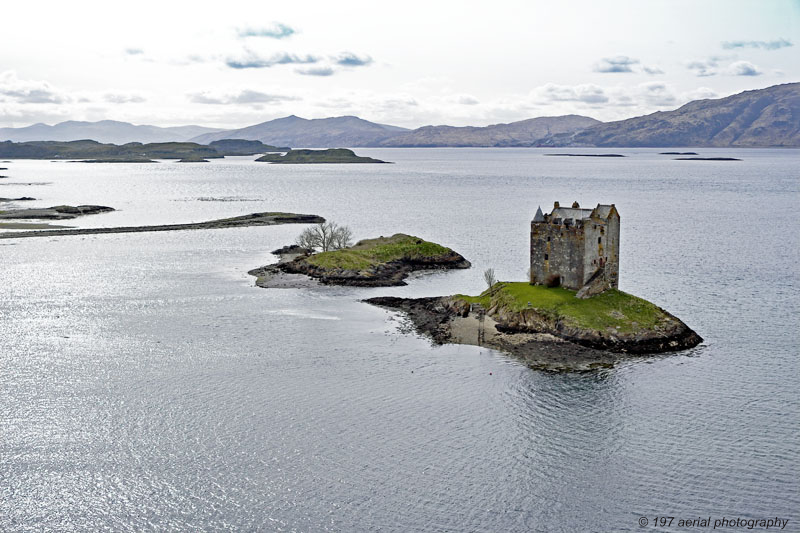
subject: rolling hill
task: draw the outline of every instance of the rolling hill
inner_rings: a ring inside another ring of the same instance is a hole
[[[578,115],[567,115],[555,117],[539,117],[506,124],[498,124],[482,127],[427,126],[405,133],[399,134],[377,143],[378,146],[397,147],[494,147],[517,146],[532,146],[556,134],[576,133],[601,122],[592,118]]]
[[[661,112],[619,121],[600,124],[576,133],[556,136],[548,142],[553,146],[644,147],[800,147],[800,83],[790,83],[757,90],[747,91],[724,98],[692,101],[673,111]]]
[[[26,142],[31,141],[70,141],[91,139],[101,143],[123,144],[131,142],[151,143],[156,142],[174,142],[185,141],[200,134],[218,131],[218,129],[195,126],[162,127],[147,125],[135,125],[130,123],[108,120],[94,122],[68,121],[50,125],[40,123],[25,127],[17,128],[0,128],[0,141]]]
[[[292,115],[286,117],[265,122],[237,130],[229,130],[221,132],[204,134],[193,138],[192,141],[203,144],[222,139],[237,139],[258,140],[267,144],[296,147],[344,147],[367,146],[408,130],[402,128],[370,122],[354,116],[347,116],[318,119],[306,119]]]

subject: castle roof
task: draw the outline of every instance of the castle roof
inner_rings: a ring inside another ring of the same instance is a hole
[[[590,217],[593,211],[592,209],[557,207],[559,208],[554,208],[551,214],[551,218],[558,219],[570,219],[581,220]]]
[[[609,217],[611,210],[615,205],[608,205],[598,204],[594,211],[595,215],[602,219],[605,219]]]
[[[533,222],[544,222],[545,220],[540,206],[539,206],[534,217]]]

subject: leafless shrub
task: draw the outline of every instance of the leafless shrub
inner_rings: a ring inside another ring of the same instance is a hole
[[[334,222],[325,222],[308,228],[303,231],[296,241],[299,246],[317,251],[327,251],[345,248],[351,245],[352,241],[352,231],[346,226],[340,226]]]
[[[493,268],[488,268],[483,272],[485,282],[487,284],[490,295],[494,294],[494,287],[497,282]]]

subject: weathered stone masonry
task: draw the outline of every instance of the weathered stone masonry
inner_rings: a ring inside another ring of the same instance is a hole
[[[559,284],[564,287],[578,291],[591,282],[581,293],[589,296],[601,292],[607,288],[617,288],[619,280],[619,242],[620,218],[615,206],[598,204],[594,209],[581,209],[576,201],[570,208],[562,208],[556,201],[551,214],[543,214],[539,207],[531,224],[530,271],[532,284]]]

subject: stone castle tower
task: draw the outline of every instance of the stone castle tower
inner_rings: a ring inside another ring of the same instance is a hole
[[[576,201],[571,208],[561,207],[556,201],[552,212],[544,215],[539,207],[531,224],[530,266],[531,282],[535,284],[559,285],[579,292],[577,297],[588,297],[610,288],[617,288],[619,280],[619,250],[620,218],[615,205],[598,205],[593,209],[582,209]]]

